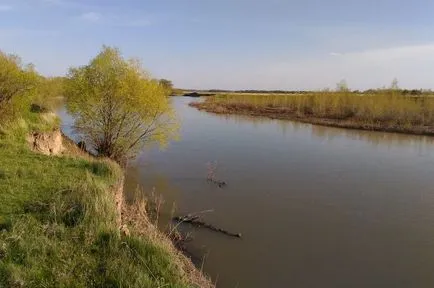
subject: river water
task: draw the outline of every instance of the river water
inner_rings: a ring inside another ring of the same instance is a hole
[[[180,97],[172,99],[182,124],[180,141],[171,143],[165,151],[155,148],[145,149],[127,170],[126,190],[130,197],[137,188],[146,192],[153,190],[164,197],[161,224],[170,218],[175,202],[176,216],[206,210],[213,210],[201,216],[207,222],[235,233],[242,233],[242,240],[202,229],[182,228],[192,232],[194,239],[188,246],[189,252],[204,259],[198,262],[220,287],[434,287],[434,146],[434,138],[331,128],[285,121],[233,116],[220,116],[199,111],[187,105],[193,99]],[[207,162],[216,168],[213,175],[229,184],[222,189],[205,181],[208,173]],[[62,118],[71,121],[64,112]],[[66,123],[64,129],[69,130]]]

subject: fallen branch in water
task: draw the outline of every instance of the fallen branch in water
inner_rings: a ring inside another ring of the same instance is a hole
[[[228,184],[224,181],[222,181],[209,179],[207,181],[210,183],[217,185],[220,188],[222,188],[226,186]]]
[[[233,233],[223,229],[214,226],[205,222],[201,221],[199,216],[197,215],[192,215],[188,214],[190,215],[174,217],[173,220],[178,222],[181,223],[188,223],[196,227],[202,228],[200,227],[206,228],[210,230],[224,234],[231,237],[241,238],[243,234],[239,233]]]
[[[207,162],[207,167],[208,171],[207,180],[209,183],[217,185],[220,188],[222,188],[226,186],[228,184],[224,181],[221,181],[216,178],[216,177],[218,166],[217,162],[209,162],[208,164]]]

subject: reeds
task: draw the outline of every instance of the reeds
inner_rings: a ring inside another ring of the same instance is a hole
[[[434,126],[434,99],[429,96],[422,96],[418,97],[410,96],[405,96],[396,91],[388,90],[379,92],[358,94],[350,92],[315,92],[308,94],[293,95],[277,94],[257,95],[235,94],[230,94],[220,95],[207,99],[207,104],[219,106],[224,106],[231,109],[237,109],[266,110],[271,114],[273,110],[277,113],[288,113],[300,117],[311,117],[338,120],[352,120],[363,123],[374,124],[388,123],[386,125],[409,126]]]

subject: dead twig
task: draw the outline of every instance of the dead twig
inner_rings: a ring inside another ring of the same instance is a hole
[[[173,220],[178,222],[177,226],[183,223],[188,223],[196,227],[201,228],[206,228],[213,231],[218,232],[231,237],[241,238],[243,234],[239,233],[233,233],[223,229],[217,227],[200,220],[200,218],[198,215],[194,215],[188,214],[190,215],[174,217]]]

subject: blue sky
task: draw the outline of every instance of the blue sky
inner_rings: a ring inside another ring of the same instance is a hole
[[[0,0],[0,49],[6,52],[19,54],[25,61],[34,63],[39,71],[46,75],[66,75],[68,67],[86,64],[99,51],[103,44],[117,46],[128,57],[132,56],[141,58],[145,66],[155,77],[172,79],[177,87],[194,88],[257,89],[311,89],[332,88],[342,79],[346,79],[350,87],[356,89],[374,88],[390,84],[393,78],[398,78],[400,86],[411,88],[434,88],[434,1],[426,0],[401,1],[391,0],[189,0]]]

